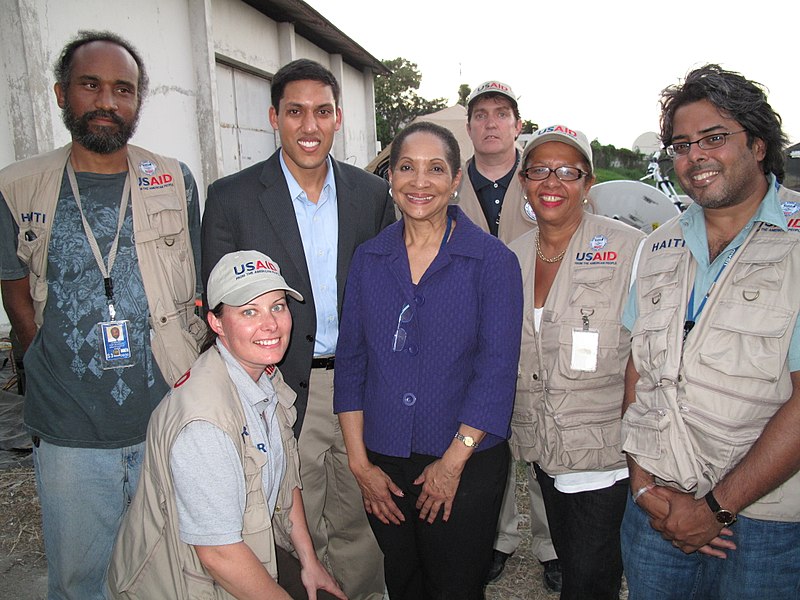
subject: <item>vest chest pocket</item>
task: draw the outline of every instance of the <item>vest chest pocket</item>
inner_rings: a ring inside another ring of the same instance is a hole
[[[561,322],[559,332],[558,369],[562,376],[571,381],[586,381],[617,376],[615,377],[621,378],[623,373],[624,365],[620,356],[620,326],[618,322],[602,321],[594,321],[590,318],[590,329],[596,329],[599,333],[596,371],[591,372],[587,371],[579,371],[572,369],[573,331],[582,329],[582,322],[578,321],[568,322]]]
[[[636,279],[636,283],[641,312],[642,304],[656,306],[661,303],[678,304],[680,300],[676,297],[680,290],[678,268],[684,255],[682,252],[671,252],[655,255],[640,266]]]
[[[177,197],[172,193],[167,194],[151,195],[145,197],[144,202],[145,207],[151,227],[157,232],[160,237],[164,239],[165,245],[171,246],[170,239],[175,238],[182,232],[185,226],[184,209]]]
[[[606,308],[610,306],[612,296],[615,291],[612,281],[615,270],[615,267],[597,266],[592,266],[578,269],[574,272],[572,280],[573,290],[569,302],[570,306],[577,307]]]
[[[40,262],[39,258],[45,249],[44,247],[46,234],[46,229],[41,227],[26,226],[24,229],[20,228],[19,234],[17,240],[17,255],[23,263],[25,263],[32,274],[38,277],[43,276],[43,271],[40,267]]]
[[[631,354],[637,362],[637,370],[641,373],[657,374],[656,370],[660,370],[665,364],[670,341],[676,336],[670,334],[670,325],[673,321],[678,307],[672,307],[662,306],[660,310],[642,314],[637,319],[631,335]]]
[[[773,382],[777,381],[783,370],[788,340],[782,343],[782,339],[787,333],[793,317],[791,311],[775,306],[768,306],[745,301],[721,300],[714,309],[706,336],[698,353],[700,363],[737,381],[741,378]]]
[[[164,272],[170,280],[175,303],[184,304],[193,301],[195,293],[194,284],[194,263],[190,248],[185,242],[187,219],[185,207],[174,194],[147,195],[143,201],[148,216],[149,230],[137,230],[135,234],[137,243],[154,242],[156,246],[158,259]]]

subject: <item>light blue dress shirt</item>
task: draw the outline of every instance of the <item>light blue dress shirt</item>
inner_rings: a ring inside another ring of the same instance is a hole
[[[335,354],[338,335],[337,286],[338,210],[335,180],[330,155],[327,159],[327,173],[320,197],[316,203],[312,202],[288,169],[281,151],[280,164],[289,190],[301,237],[310,278],[316,317],[316,328],[314,356],[326,356]]]

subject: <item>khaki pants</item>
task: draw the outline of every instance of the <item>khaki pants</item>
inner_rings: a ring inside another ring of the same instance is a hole
[[[383,556],[368,523],[360,489],[349,469],[345,446],[338,419],[332,412],[334,370],[312,369],[309,384],[309,399],[298,444],[305,511],[312,540],[319,557],[324,562],[326,555],[333,574],[350,600],[382,600],[384,592]]]
[[[531,543],[531,551],[534,557],[542,563],[557,558],[550,536],[546,513],[540,488],[530,468],[526,468],[529,480]],[[507,554],[514,554],[521,540],[521,535],[518,529],[519,516],[516,504],[516,462],[512,459],[510,467],[494,545],[494,549],[498,550]]]

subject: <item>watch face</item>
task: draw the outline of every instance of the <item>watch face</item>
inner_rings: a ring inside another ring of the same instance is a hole
[[[732,524],[736,521],[736,517],[730,511],[723,509],[719,509],[715,514],[717,521],[722,524],[727,526]]]
[[[464,436],[463,441],[464,444],[468,447],[473,447],[475,444],[474,439],[470,436]]]

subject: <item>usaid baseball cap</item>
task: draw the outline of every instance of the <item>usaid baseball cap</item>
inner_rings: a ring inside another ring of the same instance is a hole
[[[521,164],[524,165],[529,154],[537,147],[547,142],[554,141],[565,143],[574,147],[585,157],[588,162],[590,168],[593,172],[593,163],[591,146],[586,136],[581,132],[562,125],[553,125],[534,132],[532,138],[526,145],[522,155]]]
[[[475,99],[484,94],[491,93],[496,93],[501,94],[509,98],[512,102],[515,109],[518,105],[516,96],[509,85],[495,80],[490,80],[481,84],[471,92],[467,99],[467,106],[469,106]]]
[[[277,290],[284,290],[298,301],[303,301],[302,295],[288,285],[281,275],[279,266],[269,257],[257,251],[239,251],[224,255],[215,266],[210,274],[206,290],[209,307],[213,309],[221,303],[233,306],[242,306],[262,294]]]

